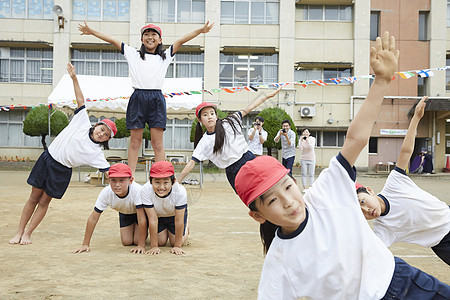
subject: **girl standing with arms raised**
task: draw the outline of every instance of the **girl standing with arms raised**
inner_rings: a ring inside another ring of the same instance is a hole
[[[91,28],[84,21],[84,25],[79,23],[78,28],[82,35],[92,35],[115,46],[125,57],[129,66],[134,91],[129,100],[126,115],[126,119],[127,129],[131,130],[130,145],[128,151],[128,163],[133,173],[134,174],[142,142],[143,132],[146,122],[149,126],[152,138],[151,142],[155,155],[155,160],[160,161],[165,160],[165,153],[163,143],[163,133],[166,127],[166,104],[165,99],[161,91],[166,73],[168,67],[172,61],[175,54],[183,44],[202,33],[206,33],[210,31],[214,24],[209,25],[209,22],[200,28],[189,33],[176,40],[169,48],[163,51],[162,36],[162,32],[161,28],[153,24],[149,24],[141,28],[141,40],[142,44],[139,50],[132,47],[107,34],[95,30]]]

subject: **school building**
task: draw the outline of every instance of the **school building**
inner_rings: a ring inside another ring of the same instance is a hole
[[[144,24],[155,23],[163,29],[163,45],[170,45],[179,37],[202,26],[206,21],[215,22],[213,30],[186,43],[177,54],[167,73],[167,78],[203,78],[203,89],[210,89],[282,82],[321,80],[326,84],[290,85],[274,98],[261,105],[254,113],[244,119],[244,132],[248,130],[258,112],[268,107],[280,107],[290,114],[299,132],[307,127],[317,139],[316,153],[318,166],[326,166],[343,144],[346,130],[368,92],[371,80],[363,77],[370,74],[369,49],[377,35],[387,30],[396,37],[400,52],[399,71],[424,70],[450,65],[450,1],[430,0],[206,0],[0,0],[0,108],[20,104],[25,106],[0,110],[0,156],[36,159],[42,151],[40,138],[23,135],[22,123],[32,106],[47,102],[47,98],[66,72],[65,66],[68,61],[75,65],[78,74],[125,77],[129,76],[126,60],[115,48],[94,37],[80,35],[76,25],[84,20],[93,28],[111,35],[136,48],[140,48],[140,29]],[[433,153],[436,171],[441,171],[450,155],[450,71],[434,69],[432,76],[402,79],[397,75],[384,102],[369,143],[356,163],[358,167],[371,168],[380,163],[395,162],[409,121],[408,114],[421,95],[429,95],[431,99],[417,133],[417,148],[426,147]],[[174,161],[188,161],[194,145],[188,139],[195,110],[169,110],[164,140],[167,158]],[[268,90],[261,88],[256,92],[221,93],[203,94],[203,100],[218,103],[220,109],[229,112],[241,109]],[[89,115],[93,124],[103,118],[124,118],[124,110],[90,109]],[[111,149],[105,155],[126,157],[127,138],[110,141]],[[144,147],[143,154],[152,155],[151,146],[149,142]],[[335,85],[331,78],[348,78]],[[364,76],[355,82],[351,82],[353,76]],[[69,116],[73,111],[63,109]],[[296,163],[301,158],[297,152]]]

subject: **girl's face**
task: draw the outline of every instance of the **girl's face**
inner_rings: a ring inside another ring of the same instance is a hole
[[[111,130],[104,124],[100,124],[95,126],[92,135],[93,140],[97,142],[104,142],[110,140],[111,136]]]
[[[296,184],[290,176],[286,175],[261,196],[256,200],[255,205],[258,211],[250,211],[249,213],[254,219],[262,224],[267,220],[268,221],[276,225],[280,226],[283,234],[288,234],[296,230],[304,220],[306,216],[305,203],[301,193]]]
[[[200,111],[200,115],[199,122],[203,125],[204,125],[208,132],[209,133],[213,133],[215,130],[216,123],[217,119],[216,110],[212,107],[205,107]]]
[[[158,45],[162,43],[162,39],[156,31],[150,30],[146,30],[143,34],[141,40],[145,47],[147,52],[154,53]]]
[[[163,197],[167,195],[168,195],[172,188],[172,182],[169,176],[165,178],[152,178],[152,182],[151,182],[153,190],[159,197]]]
[[[116,195],[120,197],[123,197],[127,195],[129,185],[133,182],[132,178],[126,177],[111,177],[110,176],[109,181],[111,188]]]
[[[366,187],[366,188],[369,193],[369,194],[362,192],[357,194],[360,205],[362,211],[366,220],[370,220],[378,218],[381,214],[382,210],[380,202],[377,197],[374,193],[372,189],[368,187]]]
[[[305,129],[302,134],[304,136],[309,137],[310,135],[310,133],[308,129]]]

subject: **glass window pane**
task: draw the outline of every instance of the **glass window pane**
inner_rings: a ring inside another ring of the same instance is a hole
[[[25,57],[25,49],[23,48],[11,48],[10,51],[10,57]]]
[[[338,73],[337,69],[324,69],[323,78],[325,79],[329,79],[339,77],[338,74]]]
[[[174,78],[173,65],[174,64],[170,64],[166,72],[166,76],[164,77],[169,78]]]
[[[27,68],[26,81],[29,82],[40,82],[40,61],[36,61],[31,60],[27,61]]]
[[[101,75],[104,76],[115,76],[115,63],[111,62],[102,62],[102,71]]]
[[[26,0],[11,0],[12,5],[11,3],[12,17],[15,18],[26,18],[25,10],[26,6]]]
[[[100,58],[100,51],[96,50],[85,50],[86,59],[95,60],[99,60]]]
[[[324,131],[323,134],[323,146],[332,146],[330,147],[336,146],[336,132],[334,131]]]
[[[98,76],[100,72],[100,66],[99,62],[86,62],[86,66],[85,75],[96,75]]]
[[[352,21],[352,6],[348,5],[341,5],[340,8],[340,20],[343,21]]]
[[[450,70],[446,70],[446,90],[449,91],[450,91]],[[450,59],[446,59],[446,66],[450,66]],[[0,64],[2,67],[3,69],[3,65],[1,65],[1,61],[0,59]],[[4,72],[2,71],[1,71],[2,73]],[[450,134],[450,131],[449,132]]]
[[[231,86],[233,82],[233,65],[227,65],[221,64],[220,67],[220,85],[225,86]]]
[[[228,2],[222,1],[221,4],[221,23],[226,24],[230,24],[234,23],[234,2]]]
[[[49,60],[43,60],[41,63],[41,82],[44,83],[52,83],[52,73],[53,61]]]
[[[248,80],[249,66],[247,65],[235,65],[234,68],[234,85],[241,86],[248,85]]]
[[[43,0],[28,0],[28,18],[31,19],[42,19],[43,15]]]
[[[72,59],[84,59],[85,57],[85,52],[82,50],[72,49]]]
[[[204,23],[205,21],[205,1],[203,0],[192,0],[192,23]]]
[[[175,127],[174,136],[174,140],[175,144],[174,145],[174,149],[179,150],[188,149],[192,148],[192,144],[189,139],[190,138],[185,138],[190,136],[190,127]]]
[[[8,146],[17,147],[23,146],[21,145],[23,133],[22,127],[22,124],[12,124],[10,123],[8,127]]]
[[[294,80],[297,81],[306,81],[307,79],[307,71],[305,70],[295,70],[294,73]]]
[[[10,77],[10,81],[13,82],[23,82],[24,80],[24,61],[16,60],[11,60],[10,63],[10,71],[11,69]]]
[[[114,0],[104,0],[103,3],[103,20],[106,21],[115,21],[117,18],[117,0],[113,1]]]
[[[202,78],[203,80],[204,74],[204,65],[202,64],[192,64],[191,67],[191,72],[190,77],[195,77]]]
[[[53,58],[53,49],[42,49],[42,58],[51,58],[49,59]]]
[[[346,132],[344,131],[339,131],[338,134],[338,146],[341,147],[343,146],[345,140]]]
[[[428,31],[427,26],[427,19],[428,13],[426,12],[419,12],[419,35],[418,39],[422,41],[424,41],[428,39],[427,32]]]
[[[251,5],[251,23],[254,24],[264,24],[264,11],[265,3],[263,2],[252,2]]]
[[[267,65],[264,68],[264,77],[263,79],[266,84],[270,83],[274,83],[278,82],[278,67],[277,65],[273,66]]]
[[[9,81],[9,60],[0,60],[0,82],[5,82]],[[447,73],[448,75],[448,70]]]
[[[123,62],[119,62],[116,64],[117,70],[116,76],[121,77],[128,77],[128,73],[129,69],[128,68],[128,64]]]
[[[176,73],[175,77],[178,78],[189,78],[189,64],[176,63]]]
[[[161,3],[161,22],[175,22],[175,0],[166,0]]]
[[[73,20],[82,20],[86,19],[86,12],[87,14],[86,5],[86,0],[73,0],[72,2],[73,4],[72,9],[73,11],[72,12]]]
[[[172,138],[173,127],[171,126],[167,126],[163,136],[164,149],[173,149]]]
[[[376,36],[377,38],[379,35],[379,12],[372,12],[370,18],[370,40],[376,40]]]
[[[310,5],[309,8],[309,20],[323,20],[323,6],[321,5]]]
[[[88,0],[87,3],[87,19],[92,21],[96,20],[100,21],[101,19],[101,1],[99,0]]]
[[[220,53],[220,62],[233,62],[233,55],[229,53]]]
[[[84,62],[76,61],[71,61],[72,65],[74,65],[75,69],[77,74],[81,75],[85,75],[85,64]]]
[[[130,11],[130,1],[128,0],[119,0],[118,3],[118,9],[117,16],[118,16],[117,20],[120,21],[129,21],[130,19],[129,15]]]
[[[264,74],[263,71],[263,66],[261,65],[250,65],[250,83],[257,83],[261,84],[263,81]]]
[[[266,4],[266,24],[279,24],[279,3],[270,2]]]
[[[248,20],[249,14],[249,2],[235,2],[235,24],[248,24],[249,22],[249,18]]]
[[[339,6],[337,5],[326,5],[325,8],[325,20],[336,21],[339,19]]]
[[[322,69],[311,69],[307,71],[307,80],[321,80],[322,78]]]
[[[41,58],[41,49],[38,49],[28,48],[26,52],[27,54],[27,58]]]
[[[101,54],[101,58],[104,60],[115,60],[118,52],[113,50],[102,50]]]
[[[147,20],[150,22],[160,22],[160,1],[148,0],[147,3]]]
[[[0,18],[11,18],[11,1],[9,0],[0,0]]]
[[[177,22],[182,22],[187,23],[191,21],[191,1],[189,0],[178,0],[177,15]]]

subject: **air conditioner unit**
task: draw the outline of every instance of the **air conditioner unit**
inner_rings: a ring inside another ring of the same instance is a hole
[[[300,113],[301,117],[314,117],[315,115],[315,105],[305,105],[300,107]]]
[[[184,155],[171,155],[168,157],[170,162],[175,163],[180,163],[185,161],[185,159]]]

